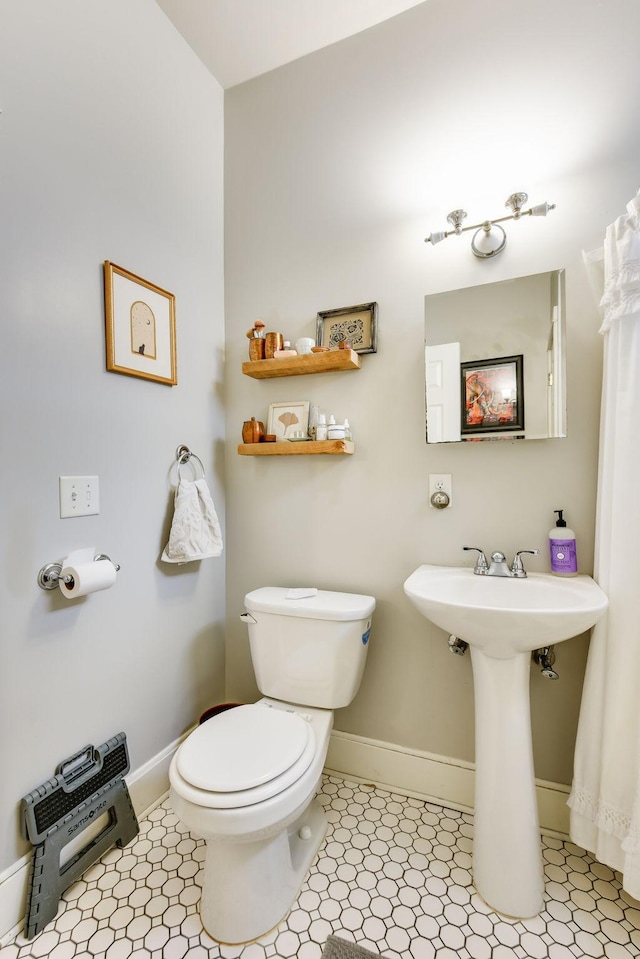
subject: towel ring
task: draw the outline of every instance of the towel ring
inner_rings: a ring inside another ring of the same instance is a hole
[[[185,465],[192,459],[198,463],[202,472],[202,479],[205,475],[205,470],[201,459],[195,454],[185,445],[181,445],[176,450],[176,456],[178,476],[180,477],[180,467]],[[195,466],[194,468],[194,474],[195,472]]]

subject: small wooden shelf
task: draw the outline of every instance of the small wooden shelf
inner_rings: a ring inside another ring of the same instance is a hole
[[[354,453],[354,445],[352,441],[340,440],[328,440],[326,441],[314,441],[298,442],[280,441],[269,443],[240,444],[237,450],[238,454],[250,456],[275,456],[329,454],[336,455],[349,455]]]
[[[259,379],[339,371],[356,370],[361,369],[361,359],[359,354],[352,350],[344,350],[338,349],[320,353],[313,353],[278,359],[269,359],[243,362],[242,367],[243,374]]]

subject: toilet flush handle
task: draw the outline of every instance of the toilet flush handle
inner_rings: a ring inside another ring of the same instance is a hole
[[[257,620],[249,613],[244,613],[239,616],[242,622],[256,624]]]

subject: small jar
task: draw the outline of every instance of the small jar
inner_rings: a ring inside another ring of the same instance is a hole
[[[283,350],[283,334],[278,332],[270,332],[265,334],[265,358],[273,358],[276,350]]]
[[[261,337],[254,337],[249,340],[249,356],[251,361],[261,360],[265,358],[265,338]]]
[[[257,421],[254,416],[250,420],[243,423],[242,434],[242,439],[245,444],[257,443],[263,440],[265,432],[264,425],[261,421]]]
[[[327,439],[332,440],[345,440],[345,428],[344,424],[334,424],[327,427]]]
[[[315,339],[308,337],[301,337],[296,341],[295,346],[297,352],[303,355],[312,353],[312,349],[315,345]]]

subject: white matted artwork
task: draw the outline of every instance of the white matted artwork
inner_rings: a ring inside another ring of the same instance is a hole
[[[175,315],[175,297],[171,293],[106,260],[104,266],[107,370],[114,372],[151,380],[168,385],[177,385]]]
[[[309,401],[291,401],[270,404],[269,408],[267,433],[276,436],[277,441],[287,441],[295,434],[307,436],[309,417]]]

